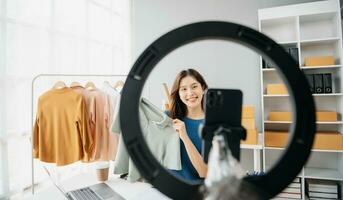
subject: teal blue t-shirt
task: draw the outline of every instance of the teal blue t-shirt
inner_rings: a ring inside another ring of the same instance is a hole
[[[187,152],[185,146],[181,140],[180,146],[181,150],[181,156],[182,170],[172,170],[174,173],[183,178],[189,180],[201,180],[189,157]],[[185,124],[186,130],[189,137],[192,142],[195,146],[199,153],[201,153],[202,145],[202,141],[199,134],[199,126],[205,121],[202,119],[196,119],[198,120],[187,118],[189,117],[186,117],[182,120]]]

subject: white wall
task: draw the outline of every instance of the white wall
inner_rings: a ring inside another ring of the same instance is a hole
[[[210,87],[233,88],[238,88],[242,90],[244,94],[243,100],[245,104],[252,104],[256,106],[256,119],[258,129],[261,130],[261,108],[259,59],[257,54],[251,50],[237,44],[221,41],[207,40],[189,44],[175,50],[162,60],[156,67],[149,78],[144,93],[154,103],[159,106],[162,104],[163,94],[162,87],[162,83],[165,82],[171,87],[176,74],[182,69],[192,67],[200,71],[207,81]],[[156,0],[133,0],[133,56],[135,60],[143,50],[152,42],[165,33],[180,26],[194,22],[209,20],[218,20],[236,22],[253,28],[258,29],[258,19],[257,10],[261,8],[298,3],[310,2],[310,0],[257,0],[189,0],[185,1],[181,0],[166,1]]]

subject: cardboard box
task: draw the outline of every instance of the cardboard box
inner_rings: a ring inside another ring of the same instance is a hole
[[[338,113],[333,111],[320,111],[316,112],[316,115],[317,121],[337,121],[338,119]]]
[[[292,114],[291,112],[273,111],[271,112],[269,112],[268,117],[267,119],[271,121],[292,121]],[[338,119],[338,113],[334,111],[317,111],[316,114],[317,121],[337,121]]]
[[[288,92],[286,86],[283,84],[267,84],[267,94],[288,94]]]
[[[291,112],[275,111],[271,111],[270,113],[269,111],[268,117],[267,119],[271,121],[291,121],[292,119],[292,114]]]
[[[253,105],[243,105],[242,112],[242,118],[245,119],[254,119],[255,117],[255,111],[254,111],[255,109]]]
[[[247,135],[246,140],[242,141],[244,140],[241,140],[241,144],[250,144],[254,145],[258,144],[258,134],[257,129],[250,129],[252,130],[247,130]]]
[[[288,141],[288,132],[284,131],[265,131],[265,138],[264,136],[265,142],[265,146],[270,147],[285,147]]]
[[[315,137],[315,139],[313,147],[315,149],[335,150],[343,150],[343,134],[335,132],[318,132]]]
[[[254,130],[256,127],[255,123],[255,119],[254,118],[252,119],[242,119],[242,126],[247,130]]]
[[[312,148],[314,149],[335,150],[343,150],[343,134],[335,132],[317,132],[315,136],[314,144]],[[287,145],[289,133],[288,132],[274,131],[266,131],[265,134],[265,146],[272,147],[284,147]]]
[[[305,57],[304,67],[305,66],[316,66],[329,65],[333,65],[335,64],[334,59],[334,57],[332,56],[311,56],[309,57]]]

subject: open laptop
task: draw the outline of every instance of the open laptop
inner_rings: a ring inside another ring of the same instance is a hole
[[[82,188],[76,190],[68,191],[70,192],[65,192],[63,188],[57,184],[57,183],[51,175],[49,171],[44,167],[45,171],[48,173],[49,177],[58,190],[69,200],[125,200],[122,196],[117,193],[106,184],[105,183],[101,183]]]

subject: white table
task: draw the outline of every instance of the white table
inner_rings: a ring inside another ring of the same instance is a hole
[[[165,200],[169,200],[169,198],[164,195],[156,189],[149,184],[140,182],[132,183],[126,180],[121,179],[114,175],[111,175],[108,181],[104,182],[107,184],[116,192],[128,200],[149,200],[153,199],[160,200],[158,199]],[[88,186],[99,183],[96,178],[95,174],[80,174],[61,182],[62,187],[66,191],[68,191]],[[36,193],[32,196],[26,199],[45,200],[47,199],[52,200],[57,200],[66,199],[60,190],[59,191],[55,185],[51,183],[47,186],[35,192]]]

